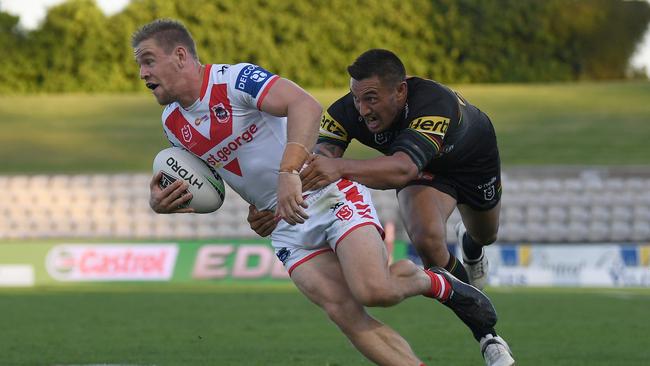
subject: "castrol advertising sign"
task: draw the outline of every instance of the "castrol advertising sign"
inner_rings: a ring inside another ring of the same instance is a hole
[[[167,281],[172,277],[178,251],[177,244],[139,244],[125,245],[93,244],[91,245],[58,245],[51,248],[46,257],[46,269],[50,276],[59,281]]]

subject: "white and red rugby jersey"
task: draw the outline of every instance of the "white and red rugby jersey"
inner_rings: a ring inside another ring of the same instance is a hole
[[[261,209],[270,209],[276,206],[276,190],[279,167],[286,142],[286,118],[273,116],[260,110],[261,105],[269,90],[279,77],[256,65],[244,63],[234,65],[220,64],[205,65],[204,78],[199,99],[186,110],[176,102],[167,105],[162,114],[162,119],[164,131],[172,145],[184,148],[201,158],[217,171],[221,176],[243,199]]]

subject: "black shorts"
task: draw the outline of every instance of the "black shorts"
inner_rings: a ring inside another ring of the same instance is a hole
[[[418,185],[430,186],[455,198],[458,204],[466,204],[476,210],[483,211],[488,210],[496,206],[500,200],[502,191],[500,168],[500,160],[495,133],[491,122],[487,118],[487,123],[472,129],[454,149],[452,153],[435,160],[421,172],[418,178],[410,182],[405,186]]]

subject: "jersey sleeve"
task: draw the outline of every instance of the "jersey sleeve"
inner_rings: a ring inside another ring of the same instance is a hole
[[[421,101],[414,111],[413,116],[408,123],[408,127],[400,133],[391,147],[391,153],[402,151],[409,155],[417,166],[421,170],[433,159],[440,150],[445,136],[454,116],[458,115],[458,108],[456,99],[448,98],[446,95],[444,98],[432,99]]]
[[[346,126],[347,123],[342,102],[339,100],[330,106],[323,114],[321,120],[318,141],[318,143],[329,143],[346,149],[352,138],[349,126]]]
[[[228,71],[229,72],[228,83],[228,94],[231,99],[231,104],[234,100],[237,104],[250,106],[259,110],[263,101],[271,87],[280,77],[272,73],[257,65],[246,63],[241,63],[231,66]]]

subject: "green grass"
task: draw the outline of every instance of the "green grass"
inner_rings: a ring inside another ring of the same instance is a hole
[[[310,365],[368,365],[320,311],[290,286],[254,287],[193,286],[181,287],[167,285],[93,286],[67,288],[0,290],[1,346],[0,365],[128,364],[151,365]],[[624,365],[646,365],[650,355],[647,345],[647,310],[650,305],[649,290],[487,289],[500,315],[499,331],[510,342],[519,365],[597,366]],[[396,329],[409,341],[416,352],[428,365],[482,365],[476,342],[448,309],[425,298],[414,298],[390,309],[373,309],[372,313]]]
[[[570,164],[585,165],[650,165],[650,146],[647,142],[650,132],[650,82],[610,82],[595,83],[512,85],[459,85],[454,87],[490,115],[496,127],[504,165]],[[0,100],[0,155],[3,159],[0,169],[0,173],[59,173],[94,172],[149,171],[154,154],[167,144],[162,132],[160,121],[161,109],[150,95],[141,94],[121,95],[81,95],[66,95],[3,96]],[[346,92],[346,90],[312,90],[313,94],[326,106]],[[360,158],[377,155],[369,150],[353,145],[348,156]]]

